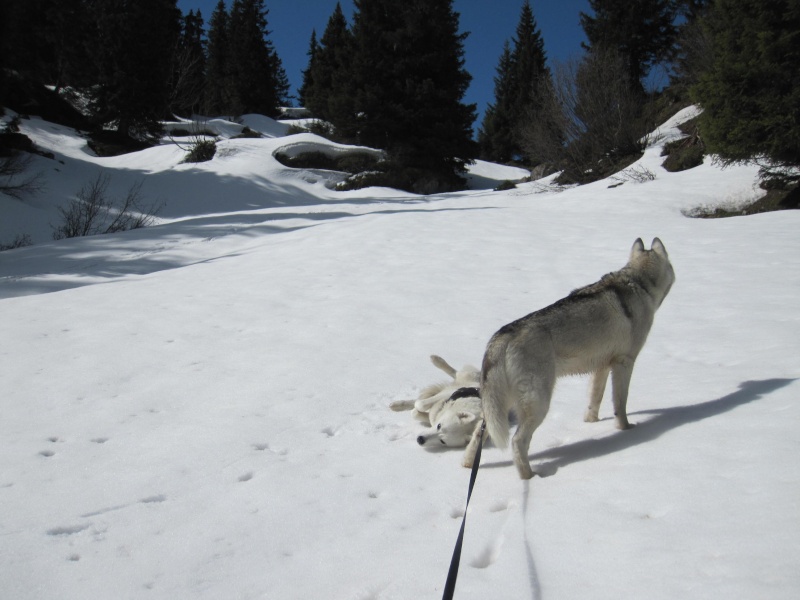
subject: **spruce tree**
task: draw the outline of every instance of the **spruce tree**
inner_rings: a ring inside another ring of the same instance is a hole
[[[353,112],[350,66],[352,55],[353,38],[339,2],[332,13],[319,44],[313,52],[306,74],[311,83],[303,89],[305,106],[316,116],[334,124],[339,138],[349,139],[355,134],[352,130]]]
[[[273,117],[277,116],[281,105],[288,102],[288,80],[279,58],[268,36],[267,10],[263,0],[234,0],[231,10],[228,36],[230,52],[228,59],[231,76],[231,111],[236,114],[257,113]]]
[[[511,49],[508,41],[506,41],[496,71],[494,79],[494,102],[488,105],[478,133],[478,142],[480,149],[480,157],[485,160],[503,163],[510,161],[513,153],[512,148],[513,125],[510,121],[508,107],[512,92],[513,79],[512,72]]]
[[[170,107],[172,112],[185,116],[190,116],[199,110],[205,84],[205,49],[203,19],[199,10],[195,13],[192,9],[188,14],[181,17],[181,32],[173,58],[173,70],[172,93]]]
[[[132,2],[121,0],[88,0],[97,30],[91,54],[95,61],[97,83],[91,105],[92,115],[98,123],[115,123],[118,134],[138,138],[152,138],[161,134],[161,121],[167,114],[170,90],[172,55],[179,32],[180,11],[176,8],[176,0],[139,0]]]
[[[298,98],[301,106],[307,108],[308,104],[308,99],[314,92],[314,81],[313,74],[314,66],[316,62],[316,58],[320,48],[319,44],[317,40],[316,29],[313,29],[307,54],[308,58],[308,66],[302,73],[302,82],[298,92]]]
[[[538,93],[543,81],[549,78],[543,39],[536,23],[529,0],[525,0],[513,40],[513,49],[506,43],[498,65],[495,80],[495,102],[487,108],[478,138],[481,149],[481,157],[487,160],[504,163],[521,159],[523,154],[522,145],[519,133],[521,122],[527,118],[532,111],[538,110],[541,104]]]
[[[714,59],[712,66],[693,89],[693,97],[704,108],[700,120],[700,131],[708,150],[728,162],[755,160],[770,168],[769,161],[774,166],[800,166],[800,77],[798,69],[800,62],[800,3],[796,0],[716,0],[704,22],[711,35]]]
[[[204,99],[204,110],[207,115],[218,116],[230,113],[232,104],[230,96],[232,87],[230,67],[229,15],[223,0],[219,0],[210,18],[207,47],[206,72],[206,81]]]
[[[459,33],[459,14],[453,11],[451,0],[356,0],[356,12],[353,29],[354,43],[353,67],[358,139],[365,145],[386,149],[397,168],[417,178],[415,188],[456,187],[462,183],[459,176],[477,153],[477,148],[471,137],[476,105],[464,105],[462,100],[472,77],[464,70],[463,45],[466,34]],[[431,178],[424,187],[421,182],[424,178]]]
[[[627,63],[630,81],[640,91],[644,91],[643,80],[649,72],[652,66],[671,57],[676,34],[674,22],[676,13],[676,0],[588,0],[594,16],[581,12],[580,20],[589,43],[584,45],[587,50],[598,49],[602,53],[611,50],[617,51]]]

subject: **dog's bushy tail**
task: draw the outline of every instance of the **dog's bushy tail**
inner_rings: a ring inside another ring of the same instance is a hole
[[[509,408],[508,404],[509,394],[505,365],[505,345],[497,335],[489,342],[483,359],[481,385],[480,390],[482,401],[482,409],[488,433],[495,446],[499,448],[507,448],[509,440],[509,421],[508,416]]]

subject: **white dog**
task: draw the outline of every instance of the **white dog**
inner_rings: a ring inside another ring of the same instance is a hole
[[[391,403],[390,408],[395,411],[413,410],[411,414],[431,428],[416,438],[418,445],[425,447],[463,447],[467,446],[482,418],[480,398],[478,388],[480,380],[480,370],[468,365],[457,371],[439,356],[431,355],[431,360],[434,365],[451,376],[453,380],[427,386],[415,400],[402,400]]]

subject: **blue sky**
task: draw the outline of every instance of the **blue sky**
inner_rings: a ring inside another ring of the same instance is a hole
[[[460,13],[461,32],[471,32],[465,43],[466,68],[474,78],[464,100],[478,105],[479,117],[475,127],[477,129],[487,104],[493,101],[493,79],[504,42],[513,36],[524,0],[454,0],[454,9]],[[271,39],[287,73],[294,94],[301,82],[302,72],[307,66],[307,53],[312,29],[321,36],[338,0],[266,0],[265,4],[269,11],[268,18]],[[532,0],[532,6],[537,23],[544,39],[548,61],[567,59],[581,52],[581,43],[585,38],[579,22],[580,11],[589,12],[588,0]],[[185,13],[193,9],[200,9],[207,24],[218,0],[178,0],[178,6]],[[341,0],[343,12],[351,24],[354,7],[352,0]],[[231,0],[225,0],[229,7]]]

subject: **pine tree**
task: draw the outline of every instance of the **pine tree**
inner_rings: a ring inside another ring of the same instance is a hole
[[[97,26],[97,33],[91,54],[95,60],[97,83],[91,105],[94,119],[100,123],[115,123],[118,134],[140,138],[152,138],[158,136],[162,130],[161,121],[167,114],[171,73],[171,58],[179,32],[179,11],[176,6],[176,0],[138,0],[134,3],[123,0],[89,0],[91,14]]]
[[[263,0],[234,0],[231,10],[229,26],[229,67],[231,75],[231,111],[236,114],[257,113],[273,117],[277,116],[281,105],[288,102],[288,80],[279,58],[268,36],[267,10]]]
[[[676,44],[670,77],[670,87],[676,92],[683,95],[687,87],[696,84],[700,75],[712,68],[713,54],[711,39],[706,28],[702,24],[701,17],[708,8],[710,0],[678,0],[678,12],[684,18],[677,30]]]
[[[707,149],[727,162],[755,160],[763,163],[769,161],[775,166],[800,166],[800,77],[797,66],[800,62],[800,2],[796,0],[714,0],[710,14],[703,20],[712,38],[714,58],[712,68],[705,73],[693,90],[693,96],[703,109],[700,119],[700,130]]]
[[[313,75],[314,67],[320,47],[317,40],[316,29],[313,29],[307,54],[309,58],[307,67],[302,73],[302,82],[298,92],[298,98],[301,106],[307,108],[308,103],[308,99],[314,92],[314,79]]]
[[[351,126],[354,112],[352,98],[350,66],[352,55],[353,37],[339,3],[338,2],[328,22],[322,37],[311,58],[306,73],[312,83],[303,89],[305,106],[316,116],[332,123],[336,127],[338,136],[343,139],[350,139],[354,134]]]
[[[219,0],[211,16],[209,25],[207,49],[206,72],[206,81],[204,99],[204,110],[206,114],[216,116],[225,114],[230,111],[232,104],[230,96],[231,86],[230,59],[229,22],[230,18],[223,0]]]
[[[588,0],[594,16],[581,12],[580,21],[589,42],[585,47],[588,51],[596,48],[603,52],[609,49],[615,50],[621,54],[628,66],[630,81],[641,91],[645,90],[642,82],[649,72],[652,66],[670,57],[672,53],[676,34],[674,22],[676,14],[675,0]]]
[[[523,152],[519,134],[520,124],[533,111],[537,111],[541,103],[537,92],[542,86],[542,81],[549,78],[543,39],[538,29],[529,0],[525,0],[513,40],[513,49],[506,43],[498,65],[495,80],[495,102],[487,108],[478,137],[482,158],[498,162],[508,162],[522,158]]]
[[[354,43],[353,67],[358,139],[363,144],[386,149],[395,165],[407,172],[426,173],[438,181],[437,185],[453,187],[460,183],[459,175],[476,155],[477,148],[471,137],[471,128],[475,118],[475,105],[466,105],[461,102],[472,77],[464,70],[463,43],[466,35],[458,32],[459,15],[452,10],[452,0],[356,0],[356,12],[353,29]]]
[[[170,108],[172,112],[188,117],[199,110],[205,85],[205,45],[203,37],[203,19],[201,13],[190,10],[188,14],[181,17],[181,32],[173,58],[173,70],[172,93]]]

